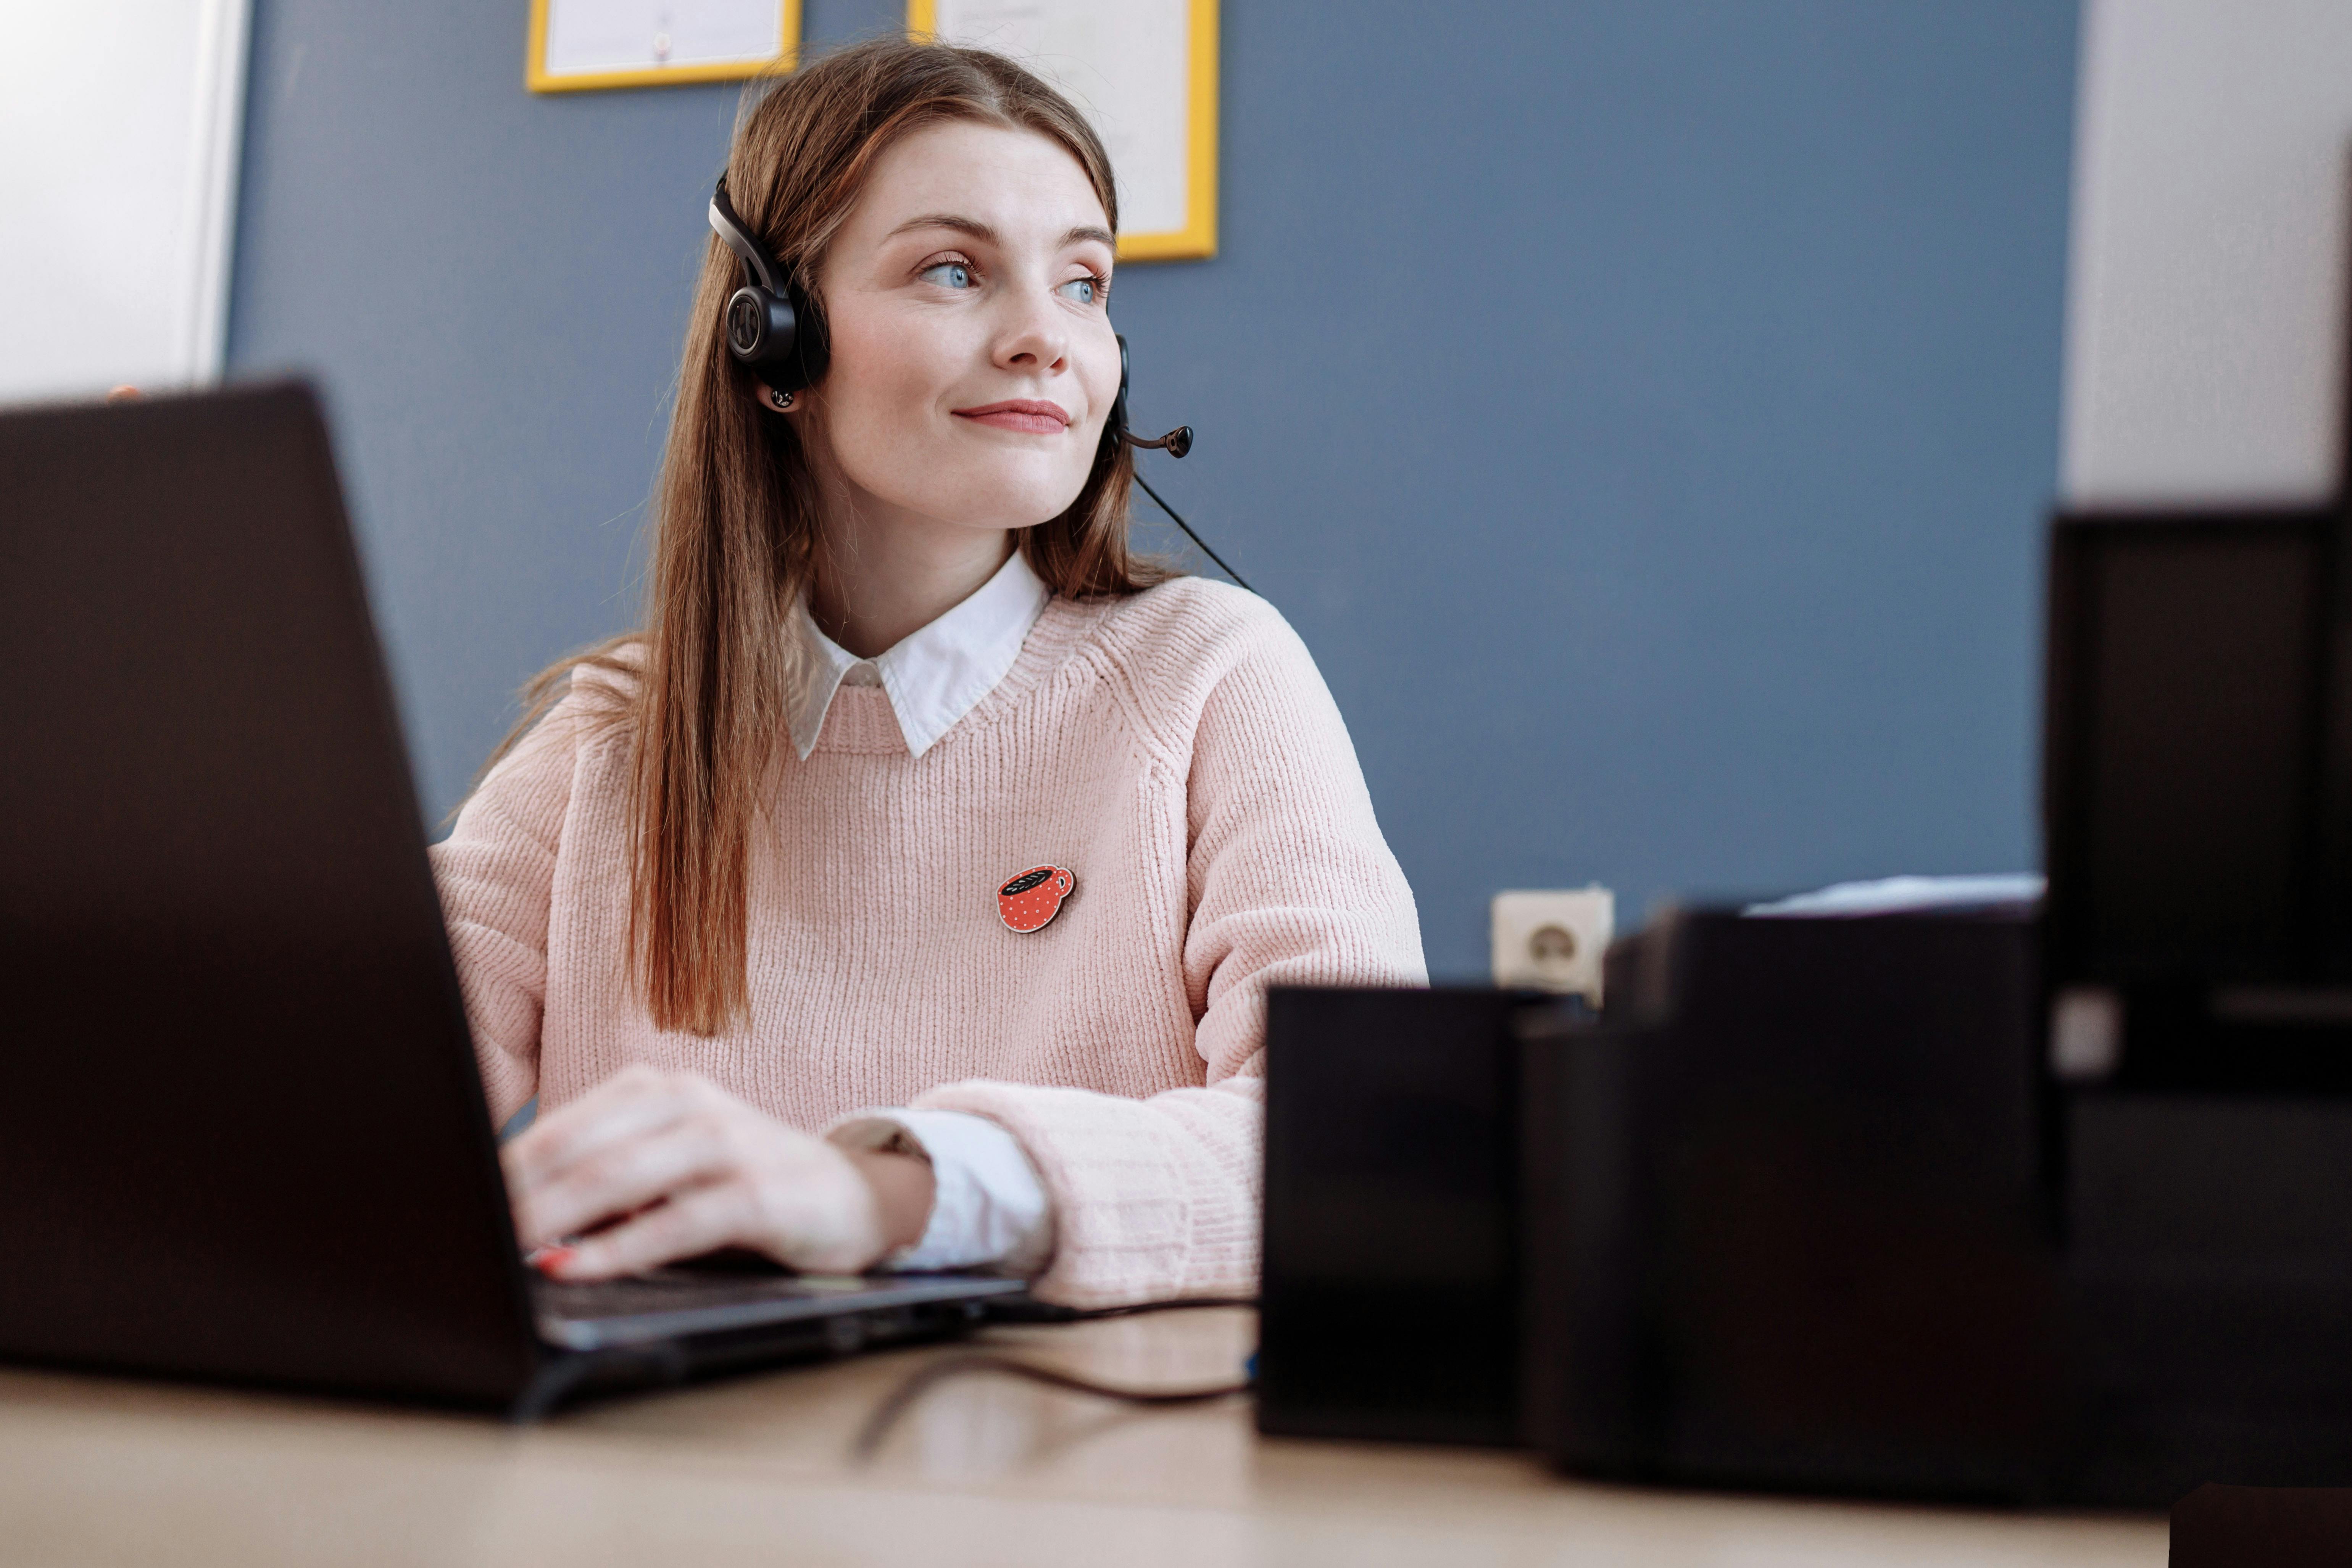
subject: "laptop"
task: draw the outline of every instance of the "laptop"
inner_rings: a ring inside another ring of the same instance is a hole
[[[590,1394],[951,1332],[1021,1294],[1019,1281],[965,1275],[831,1278],[684,1268],[597,1285],[548,1281],[521,1263],[402,742],[320,407],[306,387],[288,384],[123,405],[40,408],[0,415],[0,1358],[498,1408],[525,1418]]]

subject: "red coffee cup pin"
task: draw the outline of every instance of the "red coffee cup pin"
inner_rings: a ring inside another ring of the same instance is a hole
[[[1033,932],[1050,923],[1075,886],[1074,874],[1066,868],[1046,865],[1027,869],[1004,884],[997,890],[1001,917],[1007,927],[1017,932]]]

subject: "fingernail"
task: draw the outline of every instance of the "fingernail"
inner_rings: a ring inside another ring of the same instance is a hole
[[[557,1278],[575,1257],[577,1249],[572,1246],[557,1244],[541,1247],[530,1254],[527,1261],[544,1274]]]

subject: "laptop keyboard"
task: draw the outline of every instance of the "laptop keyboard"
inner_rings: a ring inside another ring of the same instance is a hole
[[[537,1278],[532,1284],[533,1303],[542,1314],[565,1321],[585,1321],[787,1300],[819,1300],[873,1291],[877,1283],[852,1276],[751,1276],[678,1270],[658,1270],[647,1275],[600,1281],[563,1281]]]

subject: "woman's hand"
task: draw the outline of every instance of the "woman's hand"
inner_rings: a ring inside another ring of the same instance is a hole
[[[906,1154],[846,1151],[782,1123],[698,1075],[630,1067],[582,1099],[541,1117],[501,1152],[520,1238],[525,1248],[551,1248],[539,1259],[541,1269],[561,1279],[596,1279],[624,1275],[729,1247],[750,1247],[790,1267],[823,1272],[859,1272],[895,1248],[919,1241],[929,1220],[933,1184],[928,1163]]]

